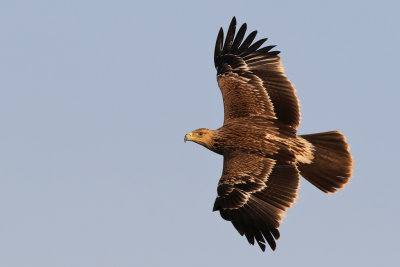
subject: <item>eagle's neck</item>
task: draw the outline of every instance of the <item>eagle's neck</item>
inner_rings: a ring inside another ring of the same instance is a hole
[[[223,154],[223,149],[225,144],[224,139],[223,135],[222,137],[222,133],[219,128],[218,130],[213,130],[212,139],[210,143],[206,146],[205,147],[214,152],[218,154]]]

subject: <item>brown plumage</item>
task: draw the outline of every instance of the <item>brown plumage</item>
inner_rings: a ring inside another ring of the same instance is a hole
[[[243,23],[236,35],[236,20],[234,16],[230,25],[225,40],[222,27],[217,38],[214,57],[218,83],[222,93],[224,105],[224,125],[216,130],[201,128],[187,134],[184,140],[198,143],[215,152],[224,156],[223,172],[217,187],[217,196],[213,210],[219,210],[222,217],[231,222],[240,234],[245,235],[250,245],[256,242],[264,252],[266,243],[274,250],[280,234],[278,229],[286,211],[296,201],[301,175],[323,192],[333,193],[348,183],[352,173],[352,158],[344,136],[337,131],[297,136],[296,132],[300,122],[300,106],[294,87],[285,75],[278,51],[271,51],[275,46],[261,47],[266,38],[253,43],[257,31],[252,32],[244,39],[247,26]]]

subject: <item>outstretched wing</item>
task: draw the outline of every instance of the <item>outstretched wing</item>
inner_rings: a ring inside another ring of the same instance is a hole
[[[235,118],[244,117],[256,117],[275,118],[287,125],[296,130],[300,122],[300,106],[295,91],[294,87],[284,74],[284,69],[279,56],[279,51],[269,51],[276,46],[268,46],[260,48],[268,38],[253,42],[258,31],[251,32],[243,42],[247,26],[243,24],[235,36],[236,26],[236,20],[234,16],[233,18],[224,41],[223,29],[221,28],[218,35],[215,48],[214,61],[217,72],[217,80],[223,96],[225,115],[225,121]]]
[[[285,215],[285,211],[295,202],[299,185],[299,174],[295,164],[290,164],[282,165],[272,159],[252,154],[248,154],[240,151],[236,151],[228,154],[224,155],[224,162],[223,173],[217,188],[218,193],[213,210],[219,210],[222,217],[231,222],[241,235],[245,235],[249,243],[254,245],[254,239],[264,252],[266,241],[274,251],[276,247],[275,240],[279,238],[279,233],[278,228]]]

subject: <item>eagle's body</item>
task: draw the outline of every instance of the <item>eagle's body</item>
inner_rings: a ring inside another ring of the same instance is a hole
[[[214,152],[223,155],[231,151],[238,150],[245,152],[259,155],[265,157],[276,158],[280,158],[282,162],[292,163],[296,161],[301,163],[312,162],[313,156],[312,145],[304,139],[298,136],[294,136],[290,134],[286,134],[281,129],[277,128],[274,121],[262,119],[253,118],[251,119],[235,119],[222,127],[214,131],[210,130],[212,138],[210,142],[203,145]]]
[[[258,243],[262,250],[265,250],[265,241],[274,249],[279,235],[278,229],[286,211],[296,200],[301,175],[324,192],[331,193],[345,186],[352,174],[352,159],[345,138],[340,132],[336,131],[307,135],[297,136],[296,132],[300,122],[300,106],[293,86],[284,74],[284,70],[277,51],[270,51],[274,46],[259,48],[266,40],[265,38],[252,44],[257,32],[251,32],[243,42],[247,26],[244,23],[235,36],[236,19],[233,18],[224,43],[222,27],[219,33],[216,44],[214,59],[217,72],[217,80],[223,96],[225,113],[223,126],[216,130],[201,128],[186,135],[185,140],[193,141],[215,152],[224,156],[223,172],[217,188],[218,193],[213,210],[219,210],[223,218],[232,222],[241,235],[245,235],[251,244]]]

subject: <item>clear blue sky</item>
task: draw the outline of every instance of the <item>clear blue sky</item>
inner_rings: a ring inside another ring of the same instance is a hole
[[[394,1],[253,1],[142,1],[3,1],[0,7],[0,266],[14,267],[165,266],[392,266],[399,262],[400,216],[399,186],[399,74],[400,48],[398,3]],[[295,85],[302,105],[302,122],[300,134],[339,129],[347,136],[355,162],[354,179],[340,194],[325,195],[302,179],[300,197],[283,222],[277,250],[263,253],[239,235],[230,223],[211,211],[216,194],[216,186],[222,170],[222,158],[198,145],[183,142],[184,134],[196,128],[219,128],[223,120],[222,99],[216,82],[213,61],[213,49],[219,26],[226,28],[234,14],[240,23],[248,22],[248,29],[257,29],[260,37],[269,37],[268,44],[278,45],[288,76]]]

